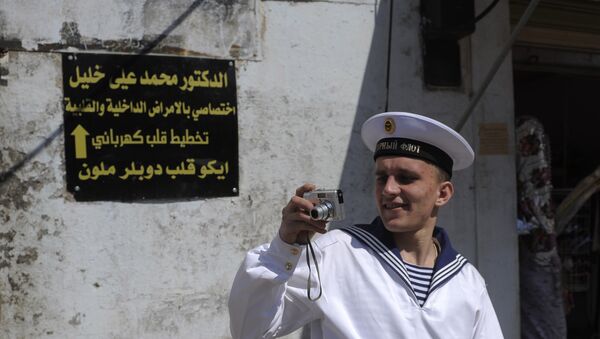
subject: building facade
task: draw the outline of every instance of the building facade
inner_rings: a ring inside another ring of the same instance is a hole
[[[227,303],[229,287],[246,250],[271,240],[279,226],[281,209],[303,182],[344,190],[348,212],[346,223],[369,222],[377,214],[373,202],[372,159],[360,139],[360,125],[369,117],[384,110],[421,113],[455,127],[511,34],[508,2],[501,2],[465,36],[457,40],[459,83],[447,87],[425,82],[424,51],[420,1],[331,0],[327,1],[153,1],[63,1],[44,2],[0,0],[0,69],[0,169],[4,175],[0,185],[0,336],[10,338],[46,337],[51,338],[229,338]],[[78,201],[67,188],[64,123],[63,53],[163,54],[177,57],[233,60],[235,64],[239,158],[239,184],[233,196],[146,202]],[[512,68],[510,56],[502,64],[482,98],[460,132],[472,145],[476,154],[475,166],[454,174],[456,197],[441,213],[441,225],[449,231],[455,245],[483,274],[506,338],[519,338],[518,268]],[[487,4],[476,0],[475,13],[481,12]]]

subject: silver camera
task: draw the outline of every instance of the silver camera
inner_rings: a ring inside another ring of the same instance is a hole
[[[304,198],[316,204],[310,212],[311,218],[315,220],[322,220],[326,221],[341,220],[345,217],[343,195],[342,191],[338,189],[333,190],[323,189],[319,189],[304,194]]]

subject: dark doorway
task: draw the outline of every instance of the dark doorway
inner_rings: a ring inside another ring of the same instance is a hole
[[[533,67],[516,63],[514,74],[514,94],[516,119],[523,116],[533,116],[542,124],[549,139],[551,150],[551,165],[553,189],[553,204],[558,205],[580,181],[593,172],[600,164],[600,76],[591,74],[598,72],[585,72],[567,67]],[[599,254],[598,233],[600,229],[600,195],[596,192],[583,206],[561,234],[557,236],[558,249],[562,266],[562,282],[568,331],[568,338],[598,338],[600,317],[598,312],[600,304],[599,287]]]

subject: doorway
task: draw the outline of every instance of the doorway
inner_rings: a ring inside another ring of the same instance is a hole
[[[552,184],[552,202],[555,208],[584,179],[600,166],[600,64],[597,55],[541,49],[515,47],[513,52],[515,116],[516,120],[525,116],[532,116],[540,122],[549,140]],[[599,338],[600,308],[599,284],[600,260],[600,194],[596,193],[586,200],[555,239],[560,259],[564,307],[566,315],[568,338]]]

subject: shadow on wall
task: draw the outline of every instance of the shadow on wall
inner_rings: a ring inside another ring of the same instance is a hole
[[[373,173],[373,161],[372,154],[363,144],[360,133],[362,124],[370,117],[386,110],[389,46],[390,22],[391,0],[385,0],[377,3],[375,10],[375,24],[369,53],[365,69],[356,112],[352,126],[351,134],[339,187],[344,191],[344,195],[346,214],[346,220],[332,223],[331,228],[339,227],[359,223],[369,223],[377,216],[373,195],[374,184]]]
[[[343,190],[346,218],[341,221],[333,221],[328,228],[332,229],[354,224],[369,223],[377,216],[374,200],[374,185],[373,168],[374,164],[372,154],[363,143],[360,134],[362,124],[370,117],[386,110],[387,102],[387,90],[390,24],[391,0],[385,0],[375,3],[375,20],[373,34],[355,114],[340,182],[338,187]],[[301,339],[311,339],[310,324],[302,329]]]

